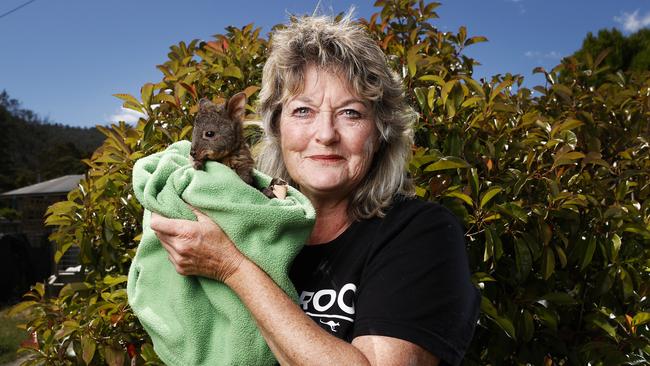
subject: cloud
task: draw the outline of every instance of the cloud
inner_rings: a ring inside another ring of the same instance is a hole
[[[526,13],[526,10],[523,3],[525,1],[523,0],[504,0],[507,2],[514,3],[512,4],[516,5],[519,10],[519,13],[522,14]]]
[[[642,28],[650,26],[650,12],[647,12],[645,15],[639,16],[639,11],[637,8],[633,13],[629,13],[623,12],[621,17],[615,15],[614,20],[622,25],[624,30],[630,32],[635,32]]]
[[[555,60],[559,60],[563,57],[562,56],[559,52],[555,51],[552,51],[544,53],[539,51],[528,51],[524,53],[524,55],[529,58],[542,59]]]
[[[108,123],[117,123],[122,120],[128,124],[135,124],[140,117],[147,117],[143,114],[130,109],[127,109],[122,107],[108,118]]]

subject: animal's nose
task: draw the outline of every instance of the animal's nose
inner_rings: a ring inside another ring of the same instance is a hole
[[[196,157],[196,151],[192,149],[191,151],[190,149],[190,156],[195,157]]]

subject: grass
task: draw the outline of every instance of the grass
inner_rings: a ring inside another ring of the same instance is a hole
[[[27,336],[27,334],[24,330],[17,327],[20,324],[24,324],[25,320],[24,316],[18,315],[11,317],[7,314],[10,308],[11,307],[0,309],[0,364],[6,363],[15,360],[17,356],[16,352],[19,348],[20,344]]]

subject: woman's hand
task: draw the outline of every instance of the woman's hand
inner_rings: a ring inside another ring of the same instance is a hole
[[[230,239],[212,219],[196,209],[192,208],[199,221],[171,219],[152,213],[150,225],[166,250],[169,254],[169,258],[178,273],[182,275],[196,275],[218,280],[223,282],[236,272],[245,257],[235,246]]]

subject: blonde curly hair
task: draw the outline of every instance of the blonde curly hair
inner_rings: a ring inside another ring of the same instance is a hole
[[[341,75],[349,82],[352,89],[359,97],[369,102],[374,114],[376,127],[380,137],[380,145],[374,156],[370,170],[351,196],[348,206],[348,215],[354,220],[384,215],[385,209],[391,205],[396,194],[413,195],[413,185],[407,174],[407,165],[410,157],[413,136],[412,125],[418,116],[405,100],[401,79],[387,64],[386,56],[365,30],[353,22],[349,14],[340,20],[327,16],[307,16],[293,19],[286,27],[277,30],[272,34],[270,54],[264,68],[258,108],[266,134],[264,144],[258,159],[258,168],[270,175],[283,178],[292,184],[282,157],[278,124],[283,104],[302,91],[305,71],[309,64]]]

